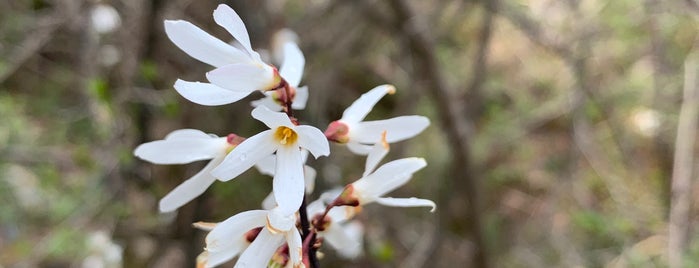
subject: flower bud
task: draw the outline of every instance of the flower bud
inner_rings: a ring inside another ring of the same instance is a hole
[[[349,126],[341,121],[332,121],[329,125],[324,134],[328,140],[339,143],[343,144],[349,142]]]

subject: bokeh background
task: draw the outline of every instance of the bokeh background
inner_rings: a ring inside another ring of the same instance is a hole
[[[529,0],[339,1],[317,0],[226,0],[245,20],[254,48],[269,49],[275,32],[286,27],[296,31],[307,61],[303,83],[312,91],[306,110],[296,114],[303,121],[323,129],[363,92],[383,83],[395,84],[399,92],[383,99],[368,118],[376,119],[408,114],[427,115],[433,123],[421,136],[393,145],[388,160],[412,156],[425,156],[429,165],[392,196],[416,196],[434,200],[439,206],[434,214],[420,208],[404,209],[368,206],[360,216],[366,230],[364,255],[357,260],[341,260],[327,245],[323,249],[323,267],[656,267],[699,267],[699,237],[696,232],[699,186],[691,183],[698,174],[695,142],[699,100],[699,6],[696,0]],[[218,1],[170,0],[0,0],[0,267],[193,267],[196,256],[202,251],[204,232],[191,227],[193,221],[219,221],[243,210],[256,209],[271,188],[271,179],[251,170],[231,183],[216,183],[201,197],[171,215],[158,213],[157,200],[202,167],[201,163],[178,166],[156,166],[134,158],[131,151],[140,143],[160,139],[174,129],[193,128],[223,136],[232,132],[249,137],[264,127],[250,118],[248,101],[217,107],[198,106],[179,96],[171,86],[177,78],[204,81],[210,67],[187,56],[168,40],[163,29],[163,19],[186,19],[225,41],[231,37],[211,19]],[[311,163],[319,172],[317,190],[351,182],[362,175],[364,158],[348,154],[345,148],[333,145],[331,157]]]

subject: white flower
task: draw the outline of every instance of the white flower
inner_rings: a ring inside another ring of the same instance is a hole
[[[391,85],[381,85],[364,94],[349,107],[345,110],[341,119],[331,123],[325,132],[326,137],[330,140],[341,143],[346,143],[349,149],[356,154],[365,155],[371,150],[371,146],[379,142],[381,133],[386,132],[388,133],[386,140],[391,143],[407,139],[416,135],[423,131],[430,123],[426,117],[414,115],[410,116],[402,116],[384,120],[370,121],[362,121],[372,109],[375,104],[386,94],[393,94],[396,88]]]
[[[119,14],[116,9],[112,6],[105,4],[96,4],[91,11],[91,16],[92,26],[97,33],[104,34],[112,32],[121,25],[121,19]]]
[[[255,165],[259,172],[266,175],[274,177],[276,170],[276,156],[272,155],[261,160]],[[307,165],[304,165],[303,170],[304,174],[305,194],[311,194],[315,187],[316,170],[311,167]],[[273,192],[269,192],[271,193],[263,200],[262,205],[262,209],[270,209],[277,206],[276,200],[275,200]],[[302,161],[305,163],[308,155],[308,151],[302,150],[303,154]]]
[[[329,155],[329,145],[322,132],[315,127],[303,125],[298,126],[294,125],[286,114],[272,111],[262,105],[252,110],[252,117],[262,122],[270,128],[247,139],[230,152],[219,166],[212,170],[211,174],[223,181],[227,181],[236,177],[260,161],[276,152],[276,163],[273,184],[274,195],[281,210],[287,215],[297,211],[303,199],[304,192],[303,149],[307,150],[316,157]]]
[[[173,211],[200,195],[215,181],[215,177],[210,175],[210,171],[220,163],[224,158],[227,153],[244,139],[233,134],[223,137],[218,137],[212,134],[207,134],[201,131],[192,129],[180,129],[172,132],[166,136],[164,140],[154,141],[142,144],[135,149],[134,153],[137,157],[156,164],[184,164],[202,160],[211,160],[202,170],[178,186],[164,197],[160,202],[159,207],[161,212],[168,212]]]
[[[304,56],[296,43],[289,41],[283,44],[283,50],[282,54],[283,60],[280,69],[280,74],[288,84],[291,96],[286,96],[286,91],[282,89],[278,90],[264,92],[265,97],[251,103],[255,107],[262,105],[274,111],[280,111],[284,108],[282,106],[284,101],[292,101],[292,109],[299,110],[304,109],[309,95],[308,87],[298,87],[302,78],[305,62]]]
[[[206,237],[206,250],[208,254],[205,267],[214,267],[240,255],[235,267],[266,267],[272,257],[280,246],[287,244],[289,251],[289,260],[292,267],[302,267],[302,244],[301,237],[295,226],[296,219],[293,214],[286,216],[276,208],[271,210],[256,210],[239,213],[216,225]],[[258,230],[254,240],[250,238]]]
[[[224,42],[210,35],[190,22],[179,20],[166,20],[164,24],[167,35],[175,45],[194,58],[218,68],[206,74],[208,79],[214,84],[177,80],[174,87],[185,98],[198,104],[207,105],[222,105],[237,101],[255,91],[263,91],[272,90],[282,86],[283,80],[275,68],[262,61],[259,54],[252,49],[246,27],[236,12],[226,5],[222,4],[217,7],[213,14],[215,22],[227,30],[235,40],[232,45]],[[299,70],[283,70],[291,77]],[[289,65],[295,67],[300,65],[289,59]]]
[[[325,241],[337,251],[341,257],[352,259],[357,257],[361,254],[363,246],[363,226],[357,221],[348,221],[353,215],[346,213],[346,207],[334,207],[329,210],[327,215],[323,220],[323,226],[318,230],[318,234],[323,237]],[[322,194],[319,199],[309,204],[307,208],[309,217],[311,221],[322,215],[326,208],[326,203],[339,195],[343,189],[337,189]]]
[[[413,198],[402,198],[382,197],[386,194],[407,183],[411,178],[413,174],[426,166],[426,161],[422,158],[411,157],[392,161],[385,164],[376,169],[377,165],[386,154],[388,150],[388,145],[384,142],[375,145],[367,158],[365,170],[363,177],[349,185],[345,189],[338,199],[342,199],[347,204],[354,202],[359,206],[354,208],[348,206],[348,213],[352,214],[356,212],[358,208],[373,202],[388,206],[401,207],[431,207],[431,211],[435,211],[436,205],[432,200]]]

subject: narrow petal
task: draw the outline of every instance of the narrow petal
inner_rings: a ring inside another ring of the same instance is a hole
[[[305,191],[303,171],[302,153],[298,148],[282,146],[277,151],[277,162],[275,176],[273,182],[273,191],[281,213],[287,215],[296,212],[301,205]]]
[[[263,228],[251,245],[245,250],[238,260],[234,267],[239,268],[251,268],[266,267],[271,258],[279,247],[283,245],[284,237],[283,235],[276,235],[272,234],[265,228]]]
[[[302,251],[302,241],[301,236],[297,229],[294,229],[285,233],[286,242],[288,246],[289,250],[289,255],[292,266],[290,267],[299,267],[302,263],[303,252]]]
[[[161,212],[170,212],[175,210],[202,194],[216,179],[209,172],[220,163],[224,159],[222,154],[211,161],[199,172],[178,186],[159,201],[159,208]]]
[[[373,172],[378,164],[385,156],[389,151],[389,146],[385,140],[382,142],[377,142],[372,148],[367,157],[365,165],[365,170],[363,174],[363,178],[367,176],[372,172]]]
[[[267,91],[269,92],[265,92],[265,97],[262,98],[251,102],[252,107],[264,106],[273,111],[277,112],[282,111],[282,106],[277,103],[273,98],[271,95],[274,91]]]
[[[166,33],[170,40],[183,51],[192,57],[207,64],[217,67],[223,66],[229,64],[245,62],[249,62],[249,57],[241,51],[212,36],[189,22],[180,20],[166,20],[164,24]]]
[[[408,182],[415,172],[425,167],[426,163],[424,159],[412,157],[414,158],[406,158],[392,161],[381,166],[372,174],[353,183],[354,187],[360,198],[360,203],[365,204],[372,201],[376,198],[380,197],[386,193],[392,191],[397,188]]]
[[[266,157],[265,157],[257,162],[255,166],[261,174],[267,175],[270,176],[274,176],[276,167],[276,155],[270,155]]]
[[[308,86],[305,86],[297,88],[296,94],[293,100],[292,107],[295,110],[301,110],[305,108],[309,95]]]
[[[353,259],[357,257],[361,254],[363,245],[363,228],[361,224],[357,222],[352,222],[345,224],[333,224],[323,233],[324,241],[327,241],[339,254],[341,256],[348,259]]]
[[[213,14],[215,22],[219,25],[227,30],[245,49],[249,54],[259,61],[259,55],[252,50],[248,32],[241,18],[233,9],[228,6],[224,4],[220,4],[214,12]]]
[[[395,87],[391,85],[382,85],[376,87],[368,92],[362,95],[344,111],[343,115],[341,120],[348,122],[358,122],[364,119],[368,113],[372,110],[374,105],[387,93],[391,94],[395,91]]]
[[[261,204],[261,207],[266,210],[268,210],[272,209],[277,206],[276,200],[275,200],[273,192],[270,192],[267,197],[264,198]]]
[[[376,199],[376,202],[382,205],[396,207],[429,207],[431,208],[430,212],[434,212],[436,208],[436,204],[432,201],[427,199],[421,199],[413,197],[409,198],[398,198],[387,197],[381,198]]]
[[[262,122],[272,130],[276,130],[276,127],[283,126],[294,129],[294,126],[289,118],[285,113],[272,111],[266,107],[262,106],[257,106],[251,113],[252,117]]]
[[[300,147],[305,149],[309,151],[315,158],[322,156],[326,156],[330,155],[329,144],[323,132],[316,128],[315,127],[302,125],[303,126],[296,126],[294,130],[299,136],[298,143]]]
[[[209,83],[195,82],[190,82],[178,79],[174,85],[174,87],[178,93],[188,100],[201,105],[211,106],[215,106],[227,104],[235,102],[249,95],[251,92],[227,90]]]
[[[272,134],[270,130],[268,130],[257,134],[247,139],[237,146],[229,153],[221,164],[212,170],[211,174],[220,180],[225,181],[231,180],[247,170],[260,160],[272,154],[276,149],[277,144],[274,144]]]
[[[208,134],[202,131],[194,129],[180,129],[171,132],[165,136],[165,140],[174,139],[194,139],[198,138],[202,139],[211,138],[216,138],[217,136],[210,134]]]
[[[305,165],[304,166],[304,177],[305,191],[307,194],[311,194],[314,190],[315,184],[315,179],[317,174],[316,170],[309,166]]]
[[[384,120],[361,122],[355,125],[350,131],[350,139],[360,143],[373,144],[377,142],[380,138],[382,133],[385,131],[387,132],[386,139],[387,142],[391,143],[407,139],[415,136],[423,131],[429,124],[429,119],[423,116],[412,115],[414,116],[402,116]]]
[[[225,150],[226,146],[225,138],[209,138],[197,138],[189,139],[179,138],[155,141],[150,142],[139,145],[134,151],[134,155],[147,161],[157,164],[183,164],[201,160],[205,160],[212,159]]]
[[[245,233],[255,228],[264,226],[267,216],[267,210],[251,210],[243,212],[237,214],[216,225],[206,237],[206,250],[210,253],[221,252],[227,250],[232,247],[240,250],[249,243],[245,237]],[[209,263],[210,266],[215,266],[218,264]]]
[[[276,86],[274,75],[274,71],[271,66],[255,63],[239,63],[222,66],[207,73],[206,76],[209,81],[214,84],[225,89],[236,91],[252,92],[257,90],[262,91],[270,89]]]
[[[284,59],[279,71],[280,74],[291,86],[296,87],[299,85],[303,75],[305,60],[304,56],[302,52],[296,43],[292,42],[286,42],[284,45]]]
[[[372,149],[372,146],[358,143],[358,142],[351,141],[346,144],[348,149],[353,153],[359,155],[366,155],[370,153]]]

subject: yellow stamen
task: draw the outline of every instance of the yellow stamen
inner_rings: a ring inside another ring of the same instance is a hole
[[[283,126],[277,128],[274,135],[275,139],[279,141],[280,144],[285,145],[291,145],[296,143],[298,136],[298,134],[290,128]]]

